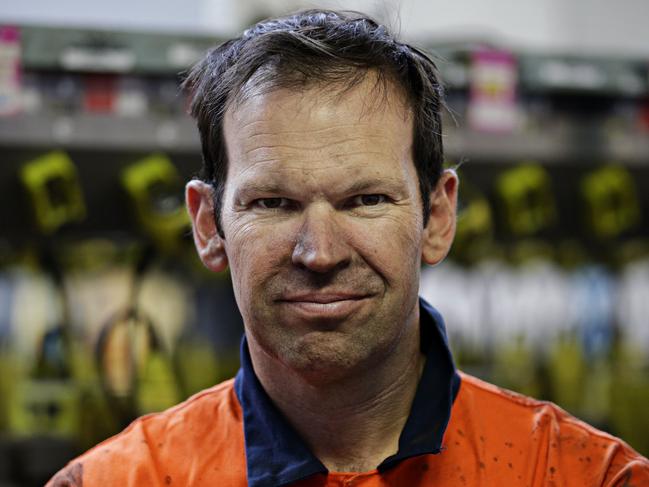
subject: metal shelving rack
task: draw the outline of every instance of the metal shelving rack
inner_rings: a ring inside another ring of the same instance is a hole
[[[127,117],[85,114],[77,114],[72,116],[48,114],[30,115],[21,114],[8,118],[0,118],[0,147],[8,148],[23,147],[111,150],[109,151],[145,151],[198,152],[200,148],[198,135],[194,122],[187,116],[161,118],[147,117]],[[451,160],[465,159],[478,162],[485,160],[495,160],[510,162],[528,159],[542,161],[546,164],[559,164],[567,159],[586,161],[596,159],[613,161],[635,166],[649,165],[649,136],[622,132],[603,134],[580,133],[568,127],[554,127],[541,131],[512,134],[492,134],[453,127],[449,120],[446,124],[444,136],[446,154]]]
[[[216,37],[53,28],[28,26],[21,29],[22,62],[24,70],[37,76],[44,73],[82,76],[95,73],[141,77],[145,82],[150,76],[174,80],[209,48],[220,41]],[[179,152],[199,152],[198,138],[192,121],[176,107],[168,114],[145,113],[139,116],[86,113],[82,110],[55,110],[45,109],[0,118],[0,150],[18,147],[89,149],[118,151],[133,150],[159,150]],[[465,127],[461,120],[458,128],[449,120],[445,125],[445,143],[449,158],[456,159],[512,161],[531,158],[548,165],[566,160],[606,159],[632,165],[649,164],[649,132],[637,133],[621,130],[604,133],[577,126],[546,126],[541,129],[519,131],[507,134],[477,132]],[[649,64],[636,60],[603,59],[521,53],[518,57],[520,94],[542,97],[560,93],[575,97],[586,97],[600,94],[634,100],[649,99]],[[474,45],[430,46],[442,57],[439,66],[451,92],[467,93],[470,76],[469,57]]]

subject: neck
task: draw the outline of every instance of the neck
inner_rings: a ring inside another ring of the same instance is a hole
[[[289,369],[280,361],[261,352],[255,345],[253,339],[249,341],[252,362],[260,382],[274,403],[309,446],[314,453],[331,472],[360,472],[374,469],[387,457],[397,452],[399,438],[408,417],[426,358],[420,352],[419,328],[417,319],[415,326],[410,326],[386,358],[385,354],[370,367],[351,372],[344,379],[331,382],[316,383]]]

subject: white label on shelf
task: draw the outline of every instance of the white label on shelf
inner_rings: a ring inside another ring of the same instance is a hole
[[[158,127],[156,135],[159,144],[164,147],[168,147],[172,145],[177,141],[178,137],[178,128],[176,122],[168,120],[161,123]]]
[[[99,49],[82,47],[69,47],[62,53],[60,61],[63,67],[72,70],[100,71],[121,72],[127,72],[132,70],[136,62],[135,54],[129,50],[114,48],[103,48]]]
[[[73,135],[74,129],[73,123],[70,117],[62,116],[55,119],[52,124],[52,136],[54,140],[60,143],[64,143],[69,141]]]

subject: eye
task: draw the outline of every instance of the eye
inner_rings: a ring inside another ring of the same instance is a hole
[[[377,194],[367,194],[363,195],[358,195],[353,198],[353,206],[374,206],[378,205],[387,201],[387,197],[385,195]]]
[[[290,201],[286,198],[274,197],[269,198],[261,198],[254,201],[253,204],[255,206],[264,209],[275,209],[286,208],[290,205]]]

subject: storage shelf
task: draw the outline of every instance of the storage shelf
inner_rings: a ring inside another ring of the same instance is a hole
[[[83,114],[74,116],[48,115],[20,115],[0,119],[0,147],[26,147],[113,150],[157,150],[175,152],[200,152],[200,142],[194,121],[188,117],[144,118],[121,117],[104,115]],[[630,134],[622,132],[605,134],[576,130],[564,127],[514,134],[485,133],[446,126],[444,138],[445,150],[448,158],[456,161],[466,159],[471,161],[512,162],[531,160],[547,164],[584,160],[584,164],[595,162],[616,162],[632,165],[649,165],[649,135]]]
[[[551,129],[530,133],[508,134],[491,134],[450,128],[445,131],[444,143],[447,156],[452,159],[467,159],[472,161],[511,162],[530,160],[547,164],[581,161],[585,164],[604,162],[617,162],[629,165],[649,165],[649,135],[619,133],[606,135],[562,129]]]
[[[20,115],[0,119],[0,145],[12,147],[21,146],[43,147],[48,148],[53,147],[116,150],[158,150],[187,152],[200,150],[200,144],[195,122],[188,117],[174,117],[155,119],[86,114],[73,116],[51,115]]]

